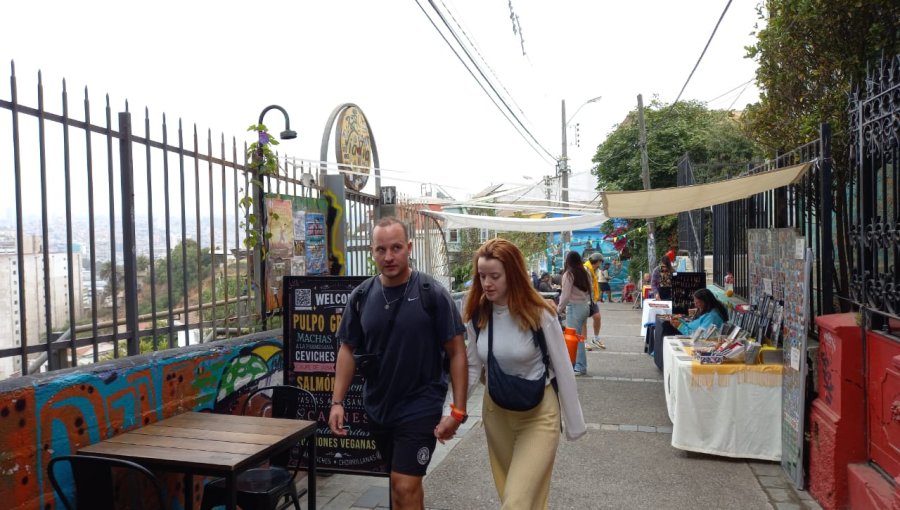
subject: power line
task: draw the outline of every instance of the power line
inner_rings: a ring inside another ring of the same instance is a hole
[[[550,159],[548,163],[556,160],[552,153],[545,148],[522,122],[494,86],[492,82],[487,78],[481,68],[467,49],[441,12],[434,4],[433,0],[428,0],[430,4],[475,68],[494,93],[495,97],[491,95],[466,62],[437,25],[418,0],[415,1],[445,42],[490,99],[517,131],[542,158],[544,157],[535,146],[543,150]],[[505,110],[497,103],[498,99],[506,109]],[[527,134],[527,138],[522,132],[523,131]]]
[[[755,77],[750,79],[719,95],[711,99],[706,101],[706,103],[711,103],[729,94],[742,87],[745,87],[754,81]]]
[[[487,68],[490,73],[496,80],[500,87],[507,95],[513,104],[526,120],[530,121],[521,107],[507,88],[502,82],[481,52],[474,38],[470,36],[460,22],[456,18],[450,8],[445,4],[443,0],[440,0],[443,7],[478,56]]]
[[[673,105],[678,102],[683,93],[703,58],[721,22],[729,8],[733,0],[728,0],[728,1],[709,38],[701,54],[687,79],[677,97],[672,104]]]
[[[748,82],[732,102],[727,109],[729,112],[738,100],[743,94],[746,91],[750,84],[750,82]]]

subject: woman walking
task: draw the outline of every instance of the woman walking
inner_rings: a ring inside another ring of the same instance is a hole
[[[591,277],[584,267],[581,256],[576,251],[571,251],[566,255],[560,298],[557,311],[561,314],[565,313],[565,325],[574,329],[581,335],[585,335],[584,325],[589,313],[591,298]],[[578,342],[574,370],[575,376],[583,376],[587,374],[587,360],[584,342]]]
[[[586,428],[569,359],[555,311],[531,285],[522,254],[511,242],[497,238],[484,243],[475,253],[473,285],[463,311],[469,342],[467,347],[469,387],[470,396],[484,368],[486,373],[484,399],[482,412],[493,479],[504,510],[547,509],[551,477],[560,434],[560,419],[564,424],[567,439],[574,440],[582,436]],[[515,395],[503,391],[522,388],[535,391],[515,391]],[[533,395],[528,402],[523,402],[523,394]]]

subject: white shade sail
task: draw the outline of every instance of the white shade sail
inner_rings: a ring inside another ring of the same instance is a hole
[[[550,218],[519,218],[488,216],[482,216],[426,210],[420,210],[422,214],[434,217],[445,221],[447,228],[481,228],[504,232],[541,232],[546,233],[579,230],[598,226],[609,220],[606,216],[595,214]]]
[[[746,198],[758,193],[793,184],[801,178],[813,164],[809,162],[784,168],[713,183],[640,191],[604,192],[602,196],[603,211],[607,217],[632,219],[653,218],[707,207]]]

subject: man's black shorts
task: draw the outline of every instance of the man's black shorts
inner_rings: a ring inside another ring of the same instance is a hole
[[[440,414],[416,419],[400,424],[392,426],[381,426],[373,424],[372,432],[382,456],[388,460],[391,471],[413,476],[424,476],[436,446],[436,439],[434,435],[434,430],[441,418]]]

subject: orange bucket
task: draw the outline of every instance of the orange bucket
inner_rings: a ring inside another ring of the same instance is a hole
[[[584,341],[585,337],[577,334],[577,331],[573,328],[567,326],[564,330],[564,337],[571,363],[574,364],[576,357],[578,343]]]

